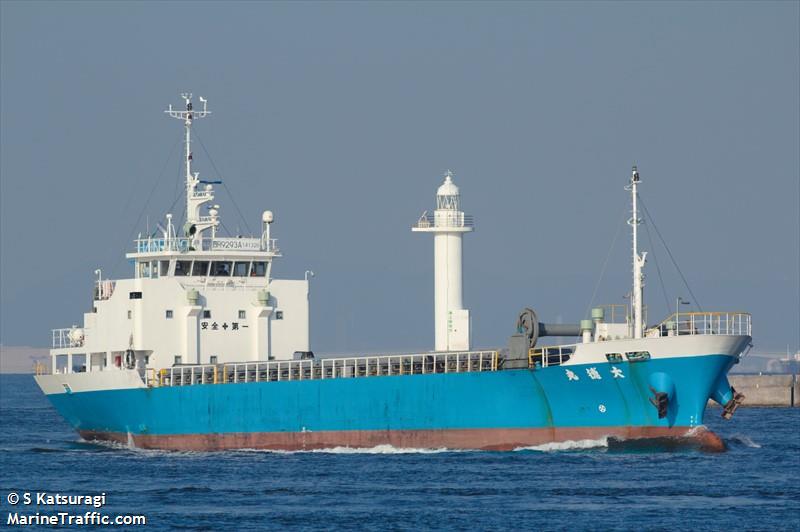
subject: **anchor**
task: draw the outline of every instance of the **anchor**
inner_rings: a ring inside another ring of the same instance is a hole
[[[709,397],[722,406],[722,417],[729,421],[738,407],[743,403],[745,398],[744,394],[736,391],[729,383],[726,375],[721,375],[715,384],[714,392]]]
[[[731,391],[734,396],[723,406],[722,417],[727,420],[731,419],[737,408],[743,403],[745,398],[744,394],[736,391],[735,388],[731,387]]]
[[[654,372],[649,377],[649,388],[653,396],[649,400],[652,405],[657,409],[659,419],[667,418],[670,400],[675,397],[675,387],[671,377],[667,374],[663,372]]]
[[[654,396],[648,399],[653,406],[655,406],[658,412],[658,418],[661,419],[666,417],[668,408],[669,398],[668,394],[665,392],[659,392],[651,386],[649,387]]]

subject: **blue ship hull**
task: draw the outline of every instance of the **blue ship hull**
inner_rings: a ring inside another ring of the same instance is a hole
[[[641,361],[477,372],[176,386],[49,394],[50,400],[62,416],[86,439],[112,440],[147,448],[209,450],[242,448],[305,449],[344,446],[369,447],[382,444],[410,447],[509,449],[548,442],[615,436],[624,438],[678,436],[702,424],[708,397],[727,402],[731,393],[726,376],[737,357],[723,354],[645,360]],[[651,400],[657,391],[669,395],[666,415],[662,418]]]

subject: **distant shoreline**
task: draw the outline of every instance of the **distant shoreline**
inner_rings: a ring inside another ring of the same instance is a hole
[[[34,364],[39,363],[47,363],[49,359],[49,348],[43,347],[17,346],[8,346],[0,345],[0,374],[32,374],[34,371]]]

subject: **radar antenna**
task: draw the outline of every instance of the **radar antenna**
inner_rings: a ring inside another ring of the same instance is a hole
[[[207,109],[207,99],[199,96],[199,100],[202,104],[202,110],[197,110],[193,108],[191,92],[182,92],[181,97],[185,103],[185,109],[181,110],[176,109],[170,104],[165,113],[171,117],[183,121],[185,130],[185,153],[187,217],[184,232],[187,236],[191,233],[196,238],[200,238],[200,234],[204,229],[214,226],[218,223],[216,219],[210,220],[201,220],[200,211],[200,206],[213,200],[213,187],[208,183],[202,191],[197,191],[197,186],[200,181],[197,172],[192,172],[191,128],[194,120],[204,118],[212,113]]]
[[[165,112],[171,117],[184,121],[185,133],[185,158],[187,182],[193,177],[191,170],[191,162],[192,158],[191,149],[191,127],[194,119],[204,118],[211,113],[207,108],[207,100],[202,97],[198,97],[203,106],[203,111],[193,110],[192,97],[194,96],[189,92],[183,92],[180,97],[185,101],[185,110],[175,110],[171,103]]]

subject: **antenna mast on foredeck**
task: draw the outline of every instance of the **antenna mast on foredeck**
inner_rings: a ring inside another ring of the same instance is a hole
[[[201,191],[197,192],[197,186],[200,181],[197,172],[192,172],[191,129],[193,120],[205,117],[212,112],[207,110],[207,100],[202,97],[198,97],[203,106],[203,110],[193,110],[192,93],[186,92],[181,94],[181,98],[185,101],[185,110],[174,110],[171,104],[165,112],[172,118],[183,120],[185,131],[185,152],[187,217],[184,236],[198,236],[205,228],[214,227],[218,224],[216,213],[205,217],[200,217],[200,205],[213,200],[213,187],[209,184]]]
[[[640,181],[639,174],[636,166],[633,166],[630,184],[625,188],[631,191],[632,201],[632,217],[628,220],[628,224],[632,226],[632,251],[633,273],[633,285],[631,301],[633,320],[633,338],[642,338],[643,334],[643,268],[646,261],[647,252],[638,253],[638,226],[642,223],[638,216],[637,193],[638,185]]]

